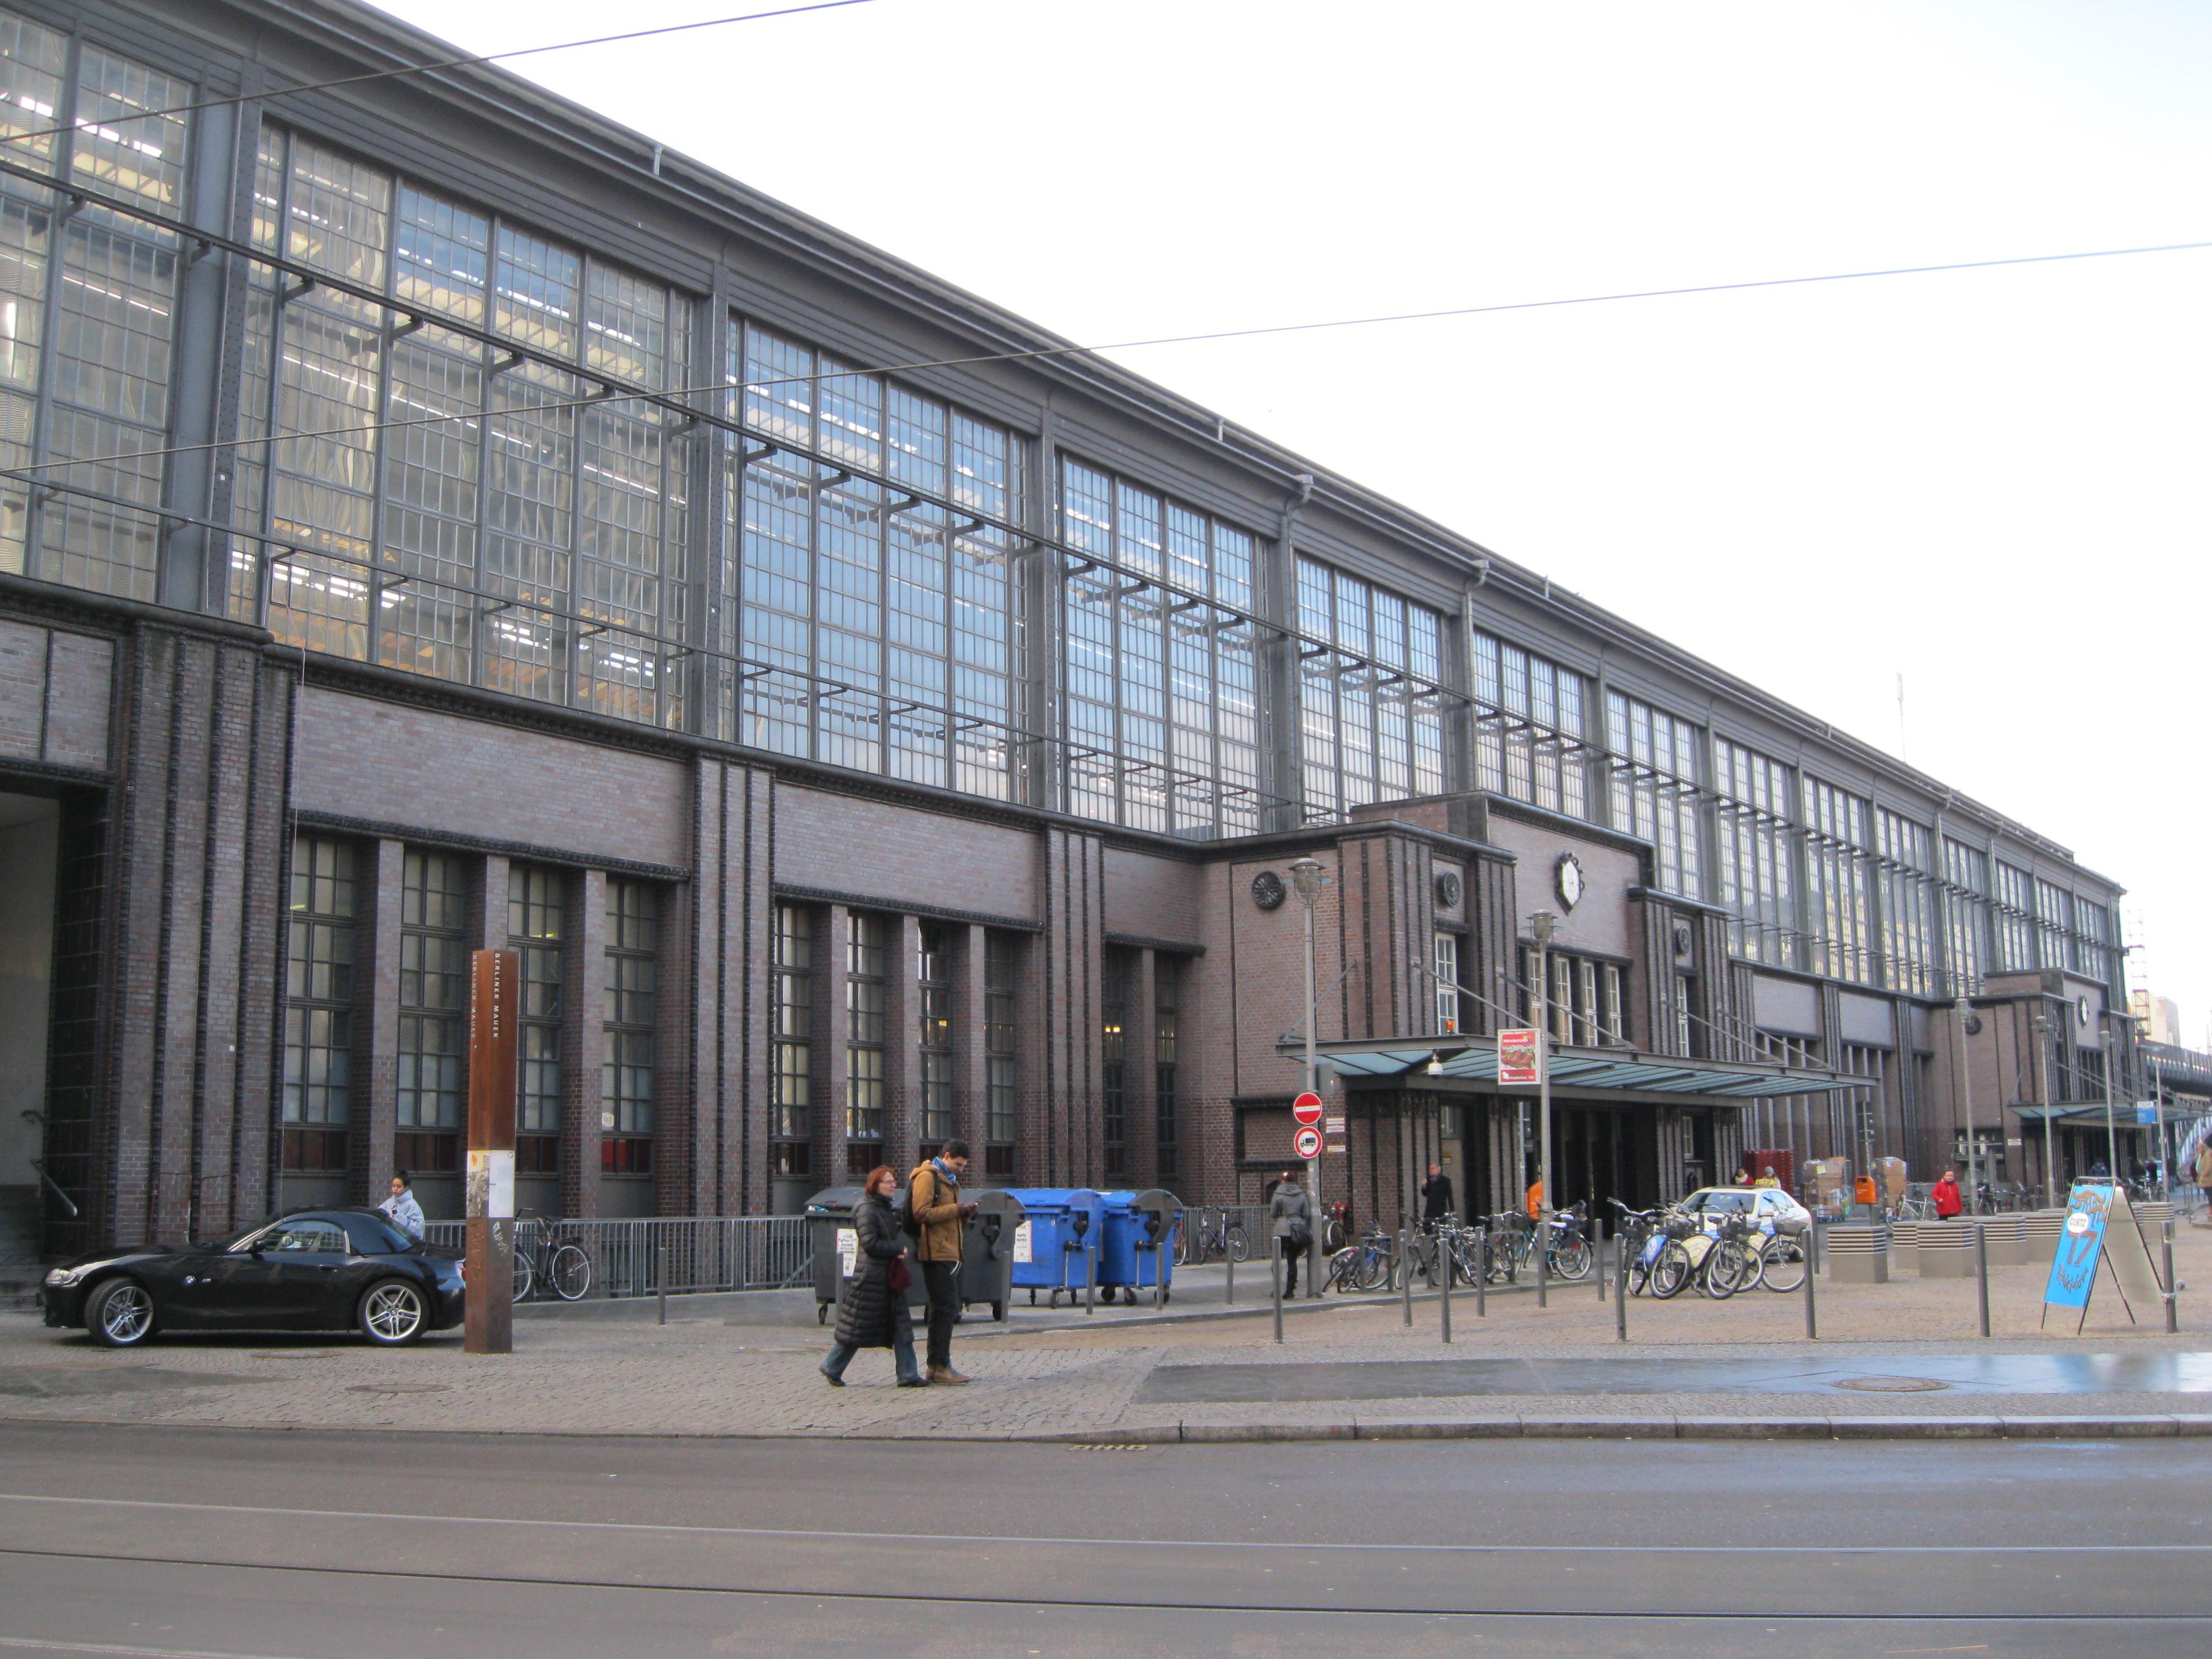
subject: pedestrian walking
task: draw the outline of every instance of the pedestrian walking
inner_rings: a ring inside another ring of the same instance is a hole
[[[878,1166],[866,1175],[861,1199],[853,1212],[859,1255],[854,1275],[841,1297],[832,1349],[819,1370],[832,1386],[844,1387],[843,1373],[860,1348],[890,1346],[893,1351],[898,1387],[921,1387],[927,1382],[917,1368],[908,1292],[912,1281],[907,1258],[908,1243],[893,1206],[896,1176],[889,1166]]]
[[[401,1169],[394,1174],[390,1183],[390,1196],[377,1206],[379,1211],[410,1237],[419,1242],[424,1237],[426,1227],[425,1215],[411,1192],[411,1177],[409,1171]]]
[[[2195,1182],[2203,1192],[2208,1211],[2212,1212],[2212,1134],[2207,1134],[2200,1142],[2195,1158],[2194,1171]]]
[[[1947,1168],[1932,1189],[1933,1204],[1938,1218],[1947,1220],[1956,1218],[1964,1208],[1961,1192],[1954,1170]]]
[[[1282,1241],[1282,1253],[1287,1275],[1285,1288],[1286,1297],[1296,1293],[1298,1260],[1309,1250],[1312,1241],[1313,1212],[1310,1195],[1290,1170],[1282,1173],[1269,1200],[1273,1237]]]
[[[1450,1178],[1443,1173],[1439,1164],[1431,1162],[1428,1167],[1428,1177],[1419,1190],[1423,1204],[1422,1215],[1425,1222],[1437,1222],[1449,1218],[1454,1211],[1454,1191]]]
[[[970,1162],[968,1144],[957,1139],[945,1140],[937,1156],[915,1167],[908,1179],[909,1231],[914,1234],[927,1293],[927,1381],[933,1384],[964,1384],[971,1379],[951,1368],[950,1352],[951,1332],[960,1311],[958,1284],[964,1223],[980,1206],[961,1200],[959,1188]]]

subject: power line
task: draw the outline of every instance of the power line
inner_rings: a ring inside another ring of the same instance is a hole
[[[319,91],[380,80],[606,44],[613,44],[721,27],[726,25],[872,3],[873,0],[813,0],[812,3],[665,26],[487,54],[466,56],[283,87],[114,117],[120,123],[164,118],[272,97]],[[87,123],[82,122],[6,135],[0,142],[15,143],[70,133]]]
[[[475,410],[445,415],[382,420],[315,431],[265,434],[84,458],[53,459],[0,473],[18,477],[45,468],[107,465],[254,445],[358,435],[410,427],[652,398],[672,409],[678,399],[855,375],[882,374],[1088,355],[1108,351],[1651,299],[2212,249],[2208,240],[1711,283],[1223,330],[1089,344],[1069,344],[843,368],[833,374],[795,375],[738,382],[726,380],[663,391],[639,388],[532,403],[526,410]],[[434,325],[442,320],[434,312],[420,311],[394,298],[375,301]],[[597,378],[579,365],[552,365],[580,378]],[[684,413],[721,423],[711,411],[684,410]],[[182,236],[199,234],[186,226],[169,225]]]

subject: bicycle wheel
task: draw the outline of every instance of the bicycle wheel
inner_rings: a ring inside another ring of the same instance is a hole
[[[1232,1224],[1226,1230],[1224,1252],[1228,1258],[1240,1263],[1248,1260],[1249,1252],[1249,1243],[1245,1229],[1241,1224]]]
[[[1554,1250],[1552,1256],[1551,1272],[1558,1278],[1571,1281],[1578,1281],[1586,1278],[1591,1269],[1593,1256],[1590,1245],[1587,1238],[1577,1238],[1571,1243]]]
[[[1347,1247],[1349,1242],[1342,1222],[1333,1217],[1325,1224],[1323,1231],[1324,1247],[1332,1253]]]
[[[1689,1255],[1680,1240],[1670,1240],[1652,1267],[1650,1275],[1650,1285],[1652,1294],[1658,1299],[1670,1299],[1680,1293],[1690,1280],[1694,1267]]]
[[[1724,1239],[1716,1243],[1708,1252],[1698,1278],[1700,1291],[1710,1298],[1717,1301],[1728,1299],[1737,1290],[1745,1250],[1740,1240]]]
[[[514,1251],[513,1300],[519,1304],[528,1300],[534,1287],[534,1272],[531,1250],[519,1244]]]
[[[553,1249],[548,1262],[547,1276],[556,1295],[565,1301],[578,1301],[588,1293],[592,1279],[592,1260],[581,1246],[569,1242]]]
[[[1795,1239],[1778,1237],[1770,1242],[1762,1252],[1762,1282],[1767,1290],[1779,1293],[1789,1293],[1802,1287],[1808,1259],[1802,1243]]]
[[[1744,1258],[1735,1288],[1738,1293],[1744,1293],[1757,1289],[1763,1281],[1767,1256],[1766,1246],[1771,1241],[1753,1237],[1745,1241]]]
[[[1366,1249],[1355,1253],[1358,1258],[1357,1283],[1360,1291],[1371,1292],[1383,1287],[1391,1279],[1391,1264],[1389,1257],[1379,1250]]]

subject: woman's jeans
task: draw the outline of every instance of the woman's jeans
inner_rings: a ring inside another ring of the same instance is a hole
[[[911,1333],[906,1333],[896,1337],[894,1344],[894,1354],[897,1380],[902,1382],[917,1380],[920,1375]],[[834,1345],[820,1369],[826,1376],[841,1380],[846,1369],[858,1351],[854,1345],[840,1342]]]

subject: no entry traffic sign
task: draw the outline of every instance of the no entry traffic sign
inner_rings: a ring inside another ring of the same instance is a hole
[[[1294,1143],[1297,1154],[1303,1159],[1310,1160],[1319,1157],[1322,1146],[1322,1139],[1319,1132],[1310,1126],[1297,1130]]]
[[[1294,1117],[1298,1123],[1310,1126],[1319,1123],[1323,1115],[1323,1104],[1321,1097],[1314,1092],[1303,1092],[1295,1098],[1292,1109]]]

